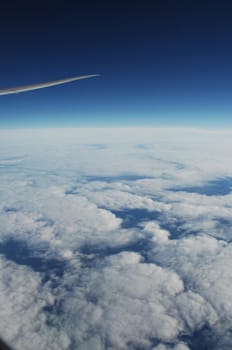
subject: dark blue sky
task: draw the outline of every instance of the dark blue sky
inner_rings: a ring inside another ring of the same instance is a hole
[[[223,127],[232,126],[232,5],[230,1],[181,0],[129,1],[97,1],[42,0],[38,1],[12,1],[0,3],[1,52],[0,59],[0,88],[46,81],[76,75],[100,73],[101,77],[46,89],[16,95],[0,96],[0,127],[20,127],[47,126],[51,127],[72,126],[202,126]]]

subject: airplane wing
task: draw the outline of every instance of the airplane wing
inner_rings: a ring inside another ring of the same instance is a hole
[[[47,82],[34,84],[30,85],[20,86],[9,88],[0,89],[0,95],[3,95],[14,94],[29,91],[46,88],[49,87],[63,84],[78,80],[80,80],[95,77],[100,75],[98,74],[94,74],[90,75],[85,75],[81,76],[73,77],[57,80],[55,80]]]

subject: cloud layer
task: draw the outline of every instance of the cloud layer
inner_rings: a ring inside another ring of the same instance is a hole
[[[150,129],[146,130],[115,129],[89,130],[54,130],[0,131],[0,300],[2,307],[0,335],[17,349],[105,349],[199,350],[204,349],[226,350],[232,347],[231,326],[232,314],[231,279],[232,250],[231,245],[232,234],[230,229],[232,220],[230,183],[232,176],[232,166],[230,160],[231,136],[230,132],[191,130]]]

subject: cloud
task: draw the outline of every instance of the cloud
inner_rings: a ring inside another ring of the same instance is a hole
[[[177,344],[173,347],[174,346],[167,346],[163,344],[157,346],[152,348],[152,350],[172,350],[170,349],[175,350],[189,350],[189,347],[185,344],[181,342]]]
[[[181,276],[185,282],[186,288],[195,292],[204,300],[204,304],[209,303],[214,311],[205,315],[205,322],[209,323],[211,328],[211,333],[215,336],[213,348],[218,349],[220,348],[219,344],[221,340],[222,328],[225,335],[231,326],[231,313],[232,315],[230,289],[231,271],[229,267],[232,257],[232,251],[231,244],[216,240],[215,238],[202,236],[203,237],[189,237],[175,241],[169,241],[168,244],[153,248],[151,259],[165,267],[172,265],[172,269]],[[186,305],[190,306],[189,297]],[[184,305],[183,300],[180,305]],[[191,307],[193,313],[195,309]],[[196,326],[191,327],[193,330]],[[198,310],[198,316],[200,314]]]
[[[92,333],[91,341],[100,335],[105,342],[102,342],[102,347],[106,346],[110,348],[126,349],[129,346],[149,348],[155,339],[159,339],[159,341],[173,341],[183,327],[174,316],[172,316],[168,309],[175,306],[175,299],[177,295],[183,291],[183,284],[179,277],[174,273],[153,264],[144,264],[141,260],[141,255],[134,253],[124,252],[108,258],[93,272],[91,272],[85,281],[84,292],[82,298],[82,302],[80,302],[80,292],[79,288],[75,287],[69,297],[64,300],[63,305],[64,314],[68,315],[72,318],[73,322],[72,326],[77,333],[79,340],[78,347],[82,344],[89,344],[89,334]],[[71,337],[76,337],[74,333]]]
[[[144,231],[151,234],[152,236],[152,240],[155,242],[163,243],[167,242],[170,234],[167,230],[161,229],[159,224],[156,222],[147,222],[144,227]]]
[[[209,348],[215,350],[226,350],[231,348],[231,265],[232,261],[231,238],[231,192],[223,195],[188,192],[188,187],[199,187],[213,180],[231,176],[232,168],[230,160],[231,132],[188,130],[109,130],[74,130],[54,130],[0,131],[0,163],[1,167],[0,178],[0,300],[2,307],[2,321],[0,325],[0,334],[17,348],[50,349],[135,349],[180,350]],[[150,147],[137,147],[147,143]]]
[[[23,348],[28,350],[32,348],[38,349],[43,348],[55,349],[60,346],[64,349],[68,349],[70,341],[66,334],[61,330],[46,326],[46,314],[42,311],[46,308],[54,304],[54,297],[47,286],[42,286],[40,275],[34,273],[26,267],[20,266],[1,258],[0,261],[0,284],[1,306],[1,319],[0,323],[1,335],[6,341],[17,349]]]

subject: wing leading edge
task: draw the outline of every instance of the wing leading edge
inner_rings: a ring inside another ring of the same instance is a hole
[[[11,88],[0,89],[0,95],[3,95],[14,94],[29,91],[46,88],[49,87],[63,84],[79,80],[86,79],[99,76],[99,74],[93,74],[91,75],[86,75],[74,77],[64,78],[66,79],[55,80],[47,82],[34,84],[30,85],[19,86]]]

